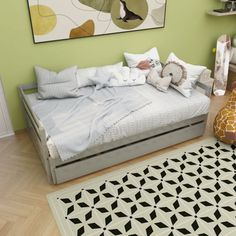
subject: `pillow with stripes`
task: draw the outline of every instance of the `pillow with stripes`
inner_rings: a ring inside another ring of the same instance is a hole
[[[38,99],[62,98],[64,98],[79,97],[77,81],[76,77],[77,67],[75,66],[68,68],[65,69],[59,72],[58,73],[38,66],[34,67],[37,80],[38,90]]]

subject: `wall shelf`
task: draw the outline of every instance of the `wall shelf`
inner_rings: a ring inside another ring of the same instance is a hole
[[[208,12],[209,15],[218,16],[223,16],[236,15],[236,11],[224,12],[222,13],[213,11],[213,10],[209,11]]]

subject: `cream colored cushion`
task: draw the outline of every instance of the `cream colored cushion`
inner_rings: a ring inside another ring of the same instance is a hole
[[[147,77],[147,83],[151,84],[153,86],[160,91],[164,92],[168,92],[167,91],[171,82],[171,76],[167,76],[162,78],[159,74],[157,70],[153,68],[150,72]]]

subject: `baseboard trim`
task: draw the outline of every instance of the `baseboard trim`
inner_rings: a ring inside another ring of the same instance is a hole
[[[13,132],[9,132],[11,133],[2,134],[0,135],[0,139],[3,138],[9,137],[15,135],[15,133]]]

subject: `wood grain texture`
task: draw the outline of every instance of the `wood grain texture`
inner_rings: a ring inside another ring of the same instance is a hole
[[[47,194],[84,181],[113,171],[166,152],[179,147],[187,145],[213,135],[212,124],[217,113],[227,100],[228,95],[221,97],[212,97],[211,107],[208,119],[207,129],[203,137],[192,140],[135,159],[118,165],[80,178],[57,186],[48,184],[47,181],[46,176],[34,147],[26,131],[19,132],[14,136],[2,139],[0,139],[0,236],[11,235],[16,236],[37,235],[52,236],[60,235],[48,205],[46,197]]]

